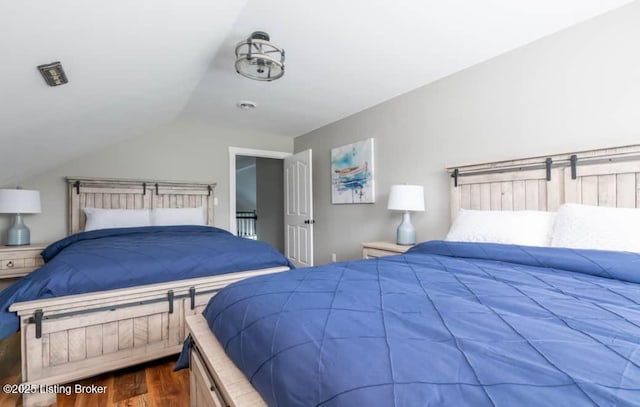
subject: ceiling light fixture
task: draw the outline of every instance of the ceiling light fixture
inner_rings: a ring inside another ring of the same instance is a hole
[[[237,103],[237,107],[243,110],[251,110],[256,108],[257,106],[257,104],[255,102],[251,101],[241,101]]]
[[[235,66],[237,73],[248,78],[260,81],[272,81],[281,78],[284,74],[284,69],[285,51],[281,48],[271,43],[269,35],[265,32],[257,31],[252,33],[250,37],[245,40],[238,43],[235,50],[236,58]]]

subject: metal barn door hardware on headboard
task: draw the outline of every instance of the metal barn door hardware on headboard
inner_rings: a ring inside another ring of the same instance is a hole
[[[208,184],[171,181],[145,181],[117,179],[83,179],[81,180],[75,177],[67,177],[67,180],[74,186],[76,194],[80,195],[80,186],[93,186],[100,185],[104,186],[111,185],[125,186],[125,185],[134,187],[142,185],[142,195],[146,195],[148,184],[152,184],[154,187],[156,195],[160,195],[160,187],[174,188],[178,188],[182,189],[187,188],[204,188],[210,196],[218,183]]]
[[[573,154],[565,154],[548,157],[539,157],[528,159],[506,161],[468,166],[460,167],[453,167],[449,168],[451,177],[454,181],[454,186],[459,187],[459,177],[509,173],[521,171],[545,170],[545,177],[547,181],[551,181],[552,175],[552,169],[571,167],[571,177],[574,181],[578,176],[578,165],[582,166],[611,163],[635,161],[640,159],[640,146],[630,146],[613,149],[594,150]]]

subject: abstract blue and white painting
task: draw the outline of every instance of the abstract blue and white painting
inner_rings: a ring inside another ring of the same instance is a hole
[[[373,138],[331,149],[331,158],[332,196],[332,204],[338,204],[371,203],[375,202],[374,176],[374,147]]]

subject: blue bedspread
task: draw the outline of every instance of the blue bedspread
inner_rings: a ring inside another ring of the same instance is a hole
[[[225,288],[210,303],[204,314],[227,353],[271,406],[389,407],[394,406],[640,406],[640,254],[435,241],[418,245],[405,255],[335,264],[248,279]]]
[[[0,339],[8,336],[20,328],[16,314],[8,312],[9,306],[16,302],[136,286],[262,268],[290,265],[287,259],[266,243],[236,237],[222,229],[200,226],[170,226],[111,229],[99,230],[74,234],[51,245],[41,254],[46,262],[44,266],[21,279],[0,293]]]

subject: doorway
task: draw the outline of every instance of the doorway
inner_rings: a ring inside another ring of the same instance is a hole
[[[284,196],[283,163],[282,159],[267,158],[241,155],[236,155],[236,230],[238,236],[251,239],[264,241],[270,244],[284,254]]]
[[[233,234],[267,242],[284,254],[284,192],[283,169],[283,159],[292,153],[234,147],[229,147],[229,172],[230,176],[229,213],[229,231]]]
[[[249,237],[267,241],[279,250],[297,267],[313,266],[313,232],[315,220],[313,221],[311,149],[294,154],[276,151],[229,147],[229,232],[238,236],[238,216],[242,221],[242,233]],[[259,162],[264,163],[255,170],[256,205],[242,206],[242,213],[238,213],[237,200],[243,199],[237,192],[237,178],[247,178],[252,179],[252,175],[242,174],[252,170],[244,168],[254,165],[259,166]],[[271,195],[274,199],[266,198],[267,208],[263,209],[260,205],[258,194]],[[261,226],[266,234],[264,240],[260,237]],[[275,204],[278,194],[281,202]],[[279,208],[279,213],[275,215],[275,207]],[[260,212],[266,210],[266,216],[262,216]],[[260,158],[273,159],[261,162]],[[260,192],[263,187],[267,192]],[[283,185],[280,190],[278,185]],[[273,212],[273,216],[267,215]]]

